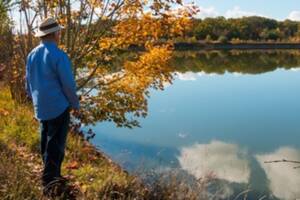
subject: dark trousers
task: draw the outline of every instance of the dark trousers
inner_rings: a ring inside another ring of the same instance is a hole
[[[40,122],[41,142],[41,151],[44,167],[42,178],[42,182],[44,186],[45,186],[52,181],[61,176],[61,165],[64,158],[65,147],[70,118],[69,107],[64,112],[57,117],[53,119],[49,120],[43,120]]]

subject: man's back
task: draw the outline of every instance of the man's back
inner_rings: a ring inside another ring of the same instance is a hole
[[[32,50],[27,59],[26,73],[27,87],[27,91],[32,98],[36,116],[37,119],[42,120],[48,120],[56,117],[60,114],[68,107],[79,108],[79,103],[76,94],[76,87],[71,68],[71,64],[67,55],[61,50],[57,46],[54,42],[43,41],[39,46]]]

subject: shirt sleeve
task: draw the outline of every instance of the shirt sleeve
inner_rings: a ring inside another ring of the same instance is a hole
[[[58,61],[57,68],[58,77],[59,77],[62,87],[64,95],[66,96],[72,108],[77,109],[80,107],[78,97],[76,93],[76,85],[72,71],[72,68],[71,63],[68,57],[65,53],[62,53]]]

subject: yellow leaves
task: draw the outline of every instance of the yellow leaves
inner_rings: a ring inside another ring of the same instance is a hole
[[[119,82],[115,83],[115,87],[122,88],[122,90],[127,92],[138,97],[139,94],[147,89],[150,85],[157,86],[161,85],[163,81],[167,79],[171,79],[170,69],[168,65],[168,62],[171,57],[171,51],[167,45],[162,47],[153,47],[147,52],[141,55],[137,61],[126,61],[124,64],[124,69],[125,77],[121,80]]]
[[[100,120],[107,119],[112,120],[119,126],[123,125],[129,127],[136,126],[139,124],[134,120],[130,121],[126,119],[126,113],[130,112],[137,117],[145,117],[147,114],[147,96],[149,87],[163,89],[164,82],[170,82],[172,79],[171,69],[168,64],[172,54],[172,49],[170,45],[157,46],[149,44],[147,48],[148,51],[140,54],[134,59],[124,61],[123,68],[124,70],[114,73],[105,77],[103,84],[98,87],[99,91],[96,96],[87,97],[87,102],[91,102],[95,105],[89,114],[90,119],[84,119],[88,121],[97,119]]]
[[[79,163],[77,161],[73,161],[71,162],[66,165],[66,169],[75,170],[73,169],[78,169],[79,167]]]
[[[97,68],[97,63],[94,59],[93,61],[89,62],[86,63],[86,67],[90,68],[91,69],[95,68],[96,66]]]
[[[150,12],[140,13],[136,16],[126,17],[122,18],[113,28],[114,33],[111,37],[109,43],[107,37],[105,41],[102,41],[101,46],[105,49],[111,47],[113,42],[115,47],[125,48],[131,45],[143,45],[146,43],[150,43],[154,44],[162,40],[171,42],[172,38],[184,35],[187,30],[191,27],[191,20],[187,16],[188,11],[181,11],[179,12],[169,12],[165,13],[159,17],[155,16]]]
[[[103,0],[88,0],[87,2],[89,3],[91,7],[98,8],[102,8],[104,4],[103,5]]]
[[[144,14],[141,18],[133,18],[125,19],[116,25],[114,29],[115,32],[117,37],[122,40],[122,42],[129,44],[143,44],[147,41],[154,41],[158,39],[164,35],[164,34],[160,20],[158,20],[152,17],[148,14]]]
[[[141,13],[142,13],[143,9],[143,5],[145,5],[144,1],[142,0],[124,0],[122,8],[117,12],[123,15],[125,17],[132,17],[136,16]]]
[[[58,23],[63,26],[66,26],[67,24],[67,17],[63,15],[61,15],[58,19]]]
[[[1,115],[4,116],[8,116],[9,115],[9,111],[5,110],[7,109],[1,108],[0,109],[0,117]]]
[[[81,191],[84,193],[86,193],[88,188],[89,187],[85,184],[84,183],[81,187]]]
[[[99,42],[99,46],[101,50],[105,50],[110,49],[110,48],[112,45],[112,40],[109,38],[102,38]]]
[[[59,3],[59,1],[57,0],[46,0],[46,2],[48,6],[48,7],[53,8],[54,8],[58,7]]]

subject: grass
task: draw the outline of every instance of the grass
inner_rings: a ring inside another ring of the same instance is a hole
[[[35,199],[39,194],[40,188],[32,181],[37,179],[31,175],[33,174],[27,174],[30,170],[25,161],[17,157],[16,152],[11,150],[8,146],[1,141],[0,144],[0,158],[1,156],[0,163],[0,195],[1,199],[5,200],[12,199]]]
[[[42,167],[41,162],[41,158],[39,154],[39,145],[40,139],[39,132],[39,124],[33,117],[33,113],[31,105],[21,105],[14,102],[11,98],[9,90],[2,86],[0,89],[0,151],[1,155],[0,164],[0,195],[1,199],[37,199],[41,198],[41,190],[39,178],[41,174]],[[109,187],[122,190],[134,183],[140,188],[136,192],[144,188],[136,182],[136,177],[129,175],[116,164],[111,161],[108,157],[94,148],[91,144],[84,140],[81,136],[71,132],[68,137],[65,160],[62,167],[62,173],[70,178],[72,182],[80,188],[82,198],[87,199],[100,199],[104,193],[110,194]],[[32,166],[35,166],[36,172],[33,170]]]

